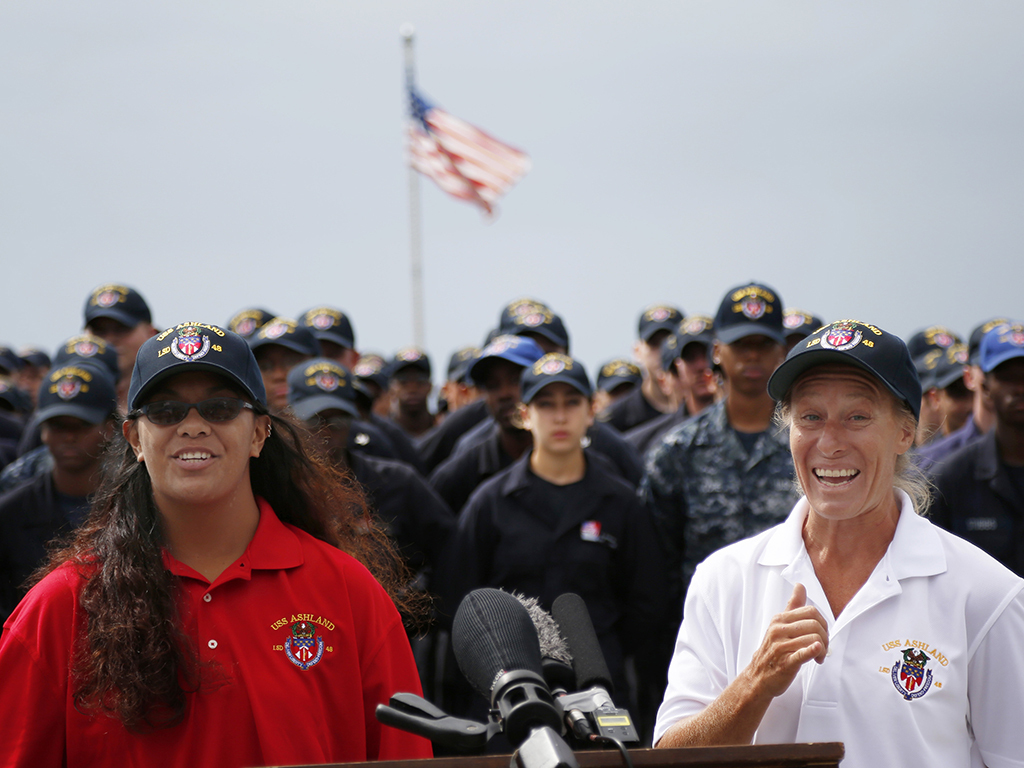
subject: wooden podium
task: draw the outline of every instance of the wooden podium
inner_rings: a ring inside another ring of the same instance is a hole
[[[628,751],[635,768],[673,768],[680,765],[689,768],[796,768],[838,767],[844,755],[844,745],[838,742],[822,743],[756,745],[721,747],[699,747],[676,749],[637,749]],[[506,754],[477,756],[436,758],[428,760],[411,760],[334,764],[334,768],[341,766],[365,768],[509,768],[511,756]],[[618,750],[610,749],[575,752],[580,768],[617,768],[624,765]]]

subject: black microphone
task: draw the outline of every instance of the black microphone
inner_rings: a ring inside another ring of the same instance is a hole
[[[513,592],[513,596],[526,607],[537,634],[541,654],[543,677],[554,695],[576,689],[575,672],[572,665],[573,661],[567,642],[562,636],[558,626],[551,614],[541,606],[538,599]]]
[[[452,625],[452,647],[460,669],[473,687],[490,701],[492,710],[496,710],[503,730],[512,746],[516,748],[524,768],[577,768],[575,757],[561,736],[562,711],[556,705],[543,677],[541,655],[537,632],[526,608],[510,594],[496,589],[485,588],[472,591],[460,604]]]
[[[575,672],[577,689],[582,690],[596,685],[614,691],[613,683],[585,601],[576,593],[566,593],[556,598],[552,605],[552,615],[567,643],[572,657],[572,665]]]
[[[624,742],[639,742],[639,737],[628,710],[617,708],[609,693],[613,688],[611,677],[585,602],[578,594],[567,593],[556,598],[552,605],[552,614],[568,645],[576,678],[576,693],[560,697],[559,702],[566,714],[566,720],[575,737],[586,740],[597,736]]]

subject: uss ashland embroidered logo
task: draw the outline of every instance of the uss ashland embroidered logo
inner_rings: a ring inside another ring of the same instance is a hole
[[[290,662],[301,670],[306,671],[320,663],[326,653],[333,653],[333,647],[326,644],[324,637],[318,629],[334,630],[334,623],[322,617],[311,614],[292,615],[291,620],[283,618],[273,623],[270,628],[275,631],[287,627],[290,632],[282,644],[275,644],[272,650],[283,651]]]
[[[937,666],[943,667],[948,665],[948,660],[939,650],[924,642],[907,640],[906,642],[894,641],[883,644],[883,650],[887,652],[897,650],[900,655],[890,667],[880,667],[879,671],[888,674],[894,687],[907,702],[922,698],[933,686],[937,689],[942,689],[942,683],[934,680],[933,671]],[[929,662],[936,662],[929,668]]]

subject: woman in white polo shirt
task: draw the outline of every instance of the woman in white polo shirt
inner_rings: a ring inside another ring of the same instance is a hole
[[[933,525],[919,514],[927,504],[927,488],[910,473],[907,452],[913,444],[922,391],[906,346],[898,337],[859,321],[840,321],[825,327],[798,344],[768,383],[783,425],[788,427],[797,480],[804,495],[784,524],[715,553],[699,566],[691,584],[654,738],[658,746],[841,741],[846,745],[845,767],[914,764],[934,766],[1019,766],[1024,755],[1024,735],[1016,705],[1024,690],[1024,669],[1018,647],[1024,632],[1024,582],[981,551]]]

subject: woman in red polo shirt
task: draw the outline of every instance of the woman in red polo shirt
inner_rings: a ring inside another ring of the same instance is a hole
[[[90,517],[67,547],[54,554],[44,574],[7,621],[0,642],[0,722],[4,723],[0,762],[5,765],[58,765],[237,766],[430,757],[428,741],[377,724],[374,708],[397,691],[420,692],[420,684],[393,594],[401,581],[385,539],[367,525],[364,501],[345,479],[307,454],[299,433],[287,421],[269,414],[259,369],[244,339],[214,326],[187,322],[148,340],[139,351],[129,390],[129,412]]]

